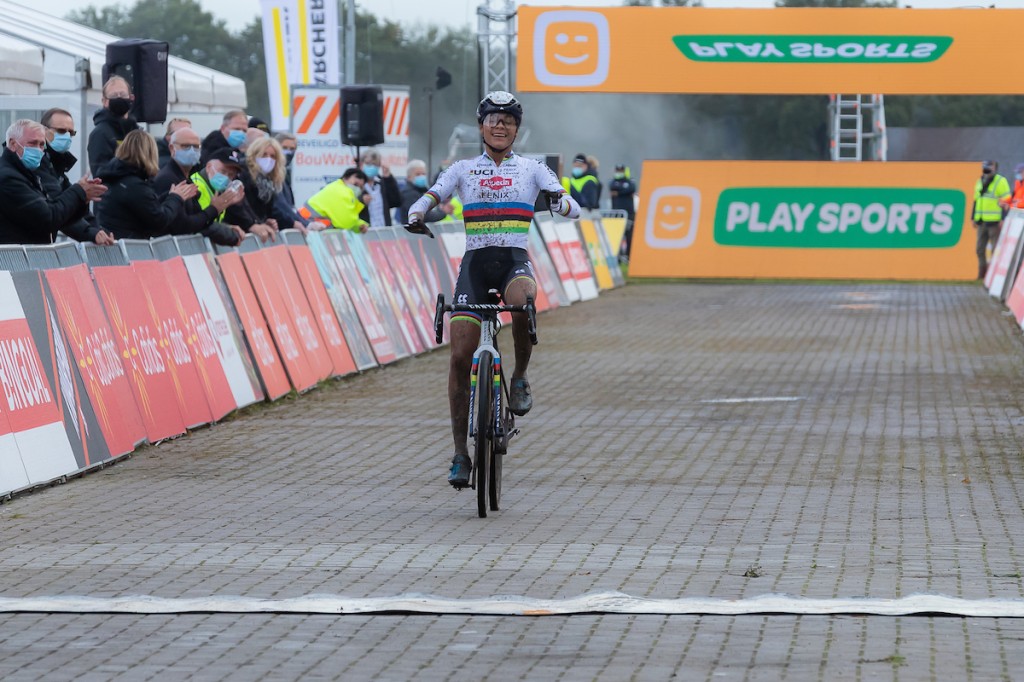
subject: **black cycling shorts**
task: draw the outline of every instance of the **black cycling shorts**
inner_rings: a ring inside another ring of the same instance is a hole
[[[491,246],[467,251],[461,263],[458,277],[455,287],[454,304],[480,304],[492,302],[488,295],[489,289],[497,289],[503,296],[510,282],[520,278],[526,278],[536,283],[534,271],[526,250],[520,248]],[[480,317],[474,313],[460,312],[456,316]]]

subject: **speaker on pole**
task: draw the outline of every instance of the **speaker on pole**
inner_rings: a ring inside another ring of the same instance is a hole
[[[168,66],[169,48],[168,42],[145,39],[126,39],[106,44],[106,62],[103,67],[103,77],[104,83],[112,76],[120,76],[126,79],[130,86],[135,99],[131,113],[138,122],[152,123],[163,122],[167,117]]]
[[[342,133],[342,143],[358,147],[383,144],[385,140],[383,112],[383,94],[380,86],[345,86],[341,87]]]

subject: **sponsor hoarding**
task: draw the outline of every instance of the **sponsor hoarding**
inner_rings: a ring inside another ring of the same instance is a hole
[[[551,8],[525,6],[519,7],[517,85],[519,91],[584,91],[662,93],[781,94],[881,93],[895,94],[1024,94],[1024,80],[1007,78],[1004,70],[992,66],[992,45],[1013,45],[1024,31],[1024,10],[843,8],[714,9],[698,7]]]
[[[970,163],[931,163],[733,162],[645,161],[631,253],[630,275],[641,277],[732,277],[969,280],[975,276],[974,233],[968,215],[977,165]]]

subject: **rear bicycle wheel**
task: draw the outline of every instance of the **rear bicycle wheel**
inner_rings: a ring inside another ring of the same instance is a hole
[[[476,414],[474,444],[474,466],[479,518],[487,518],[488,489],[487,484],[493,456],[491,442],[493,403],[493,360],[490,352],[482,352],[479,357],[476,391]]]
[[[499,511],[502,481],[502,467],[505,448],[496,448],[492,446],[490,455],[490,466],[488,486],[490,511]],[[495,386],[494,393],[494,403],[498,403],[501,407],[497,406],[501,429],[507,449],[508,427],[508,409],[504,391],[504,376],[501,374],[499,385]],[[492,442],[497,439],[499,435],[495,434]]]

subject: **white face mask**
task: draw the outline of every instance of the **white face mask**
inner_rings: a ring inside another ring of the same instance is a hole
[[[276,167],[276,159],[271,157],[261,157],[256,160],[257,165],[264,174],[270,173]]]

